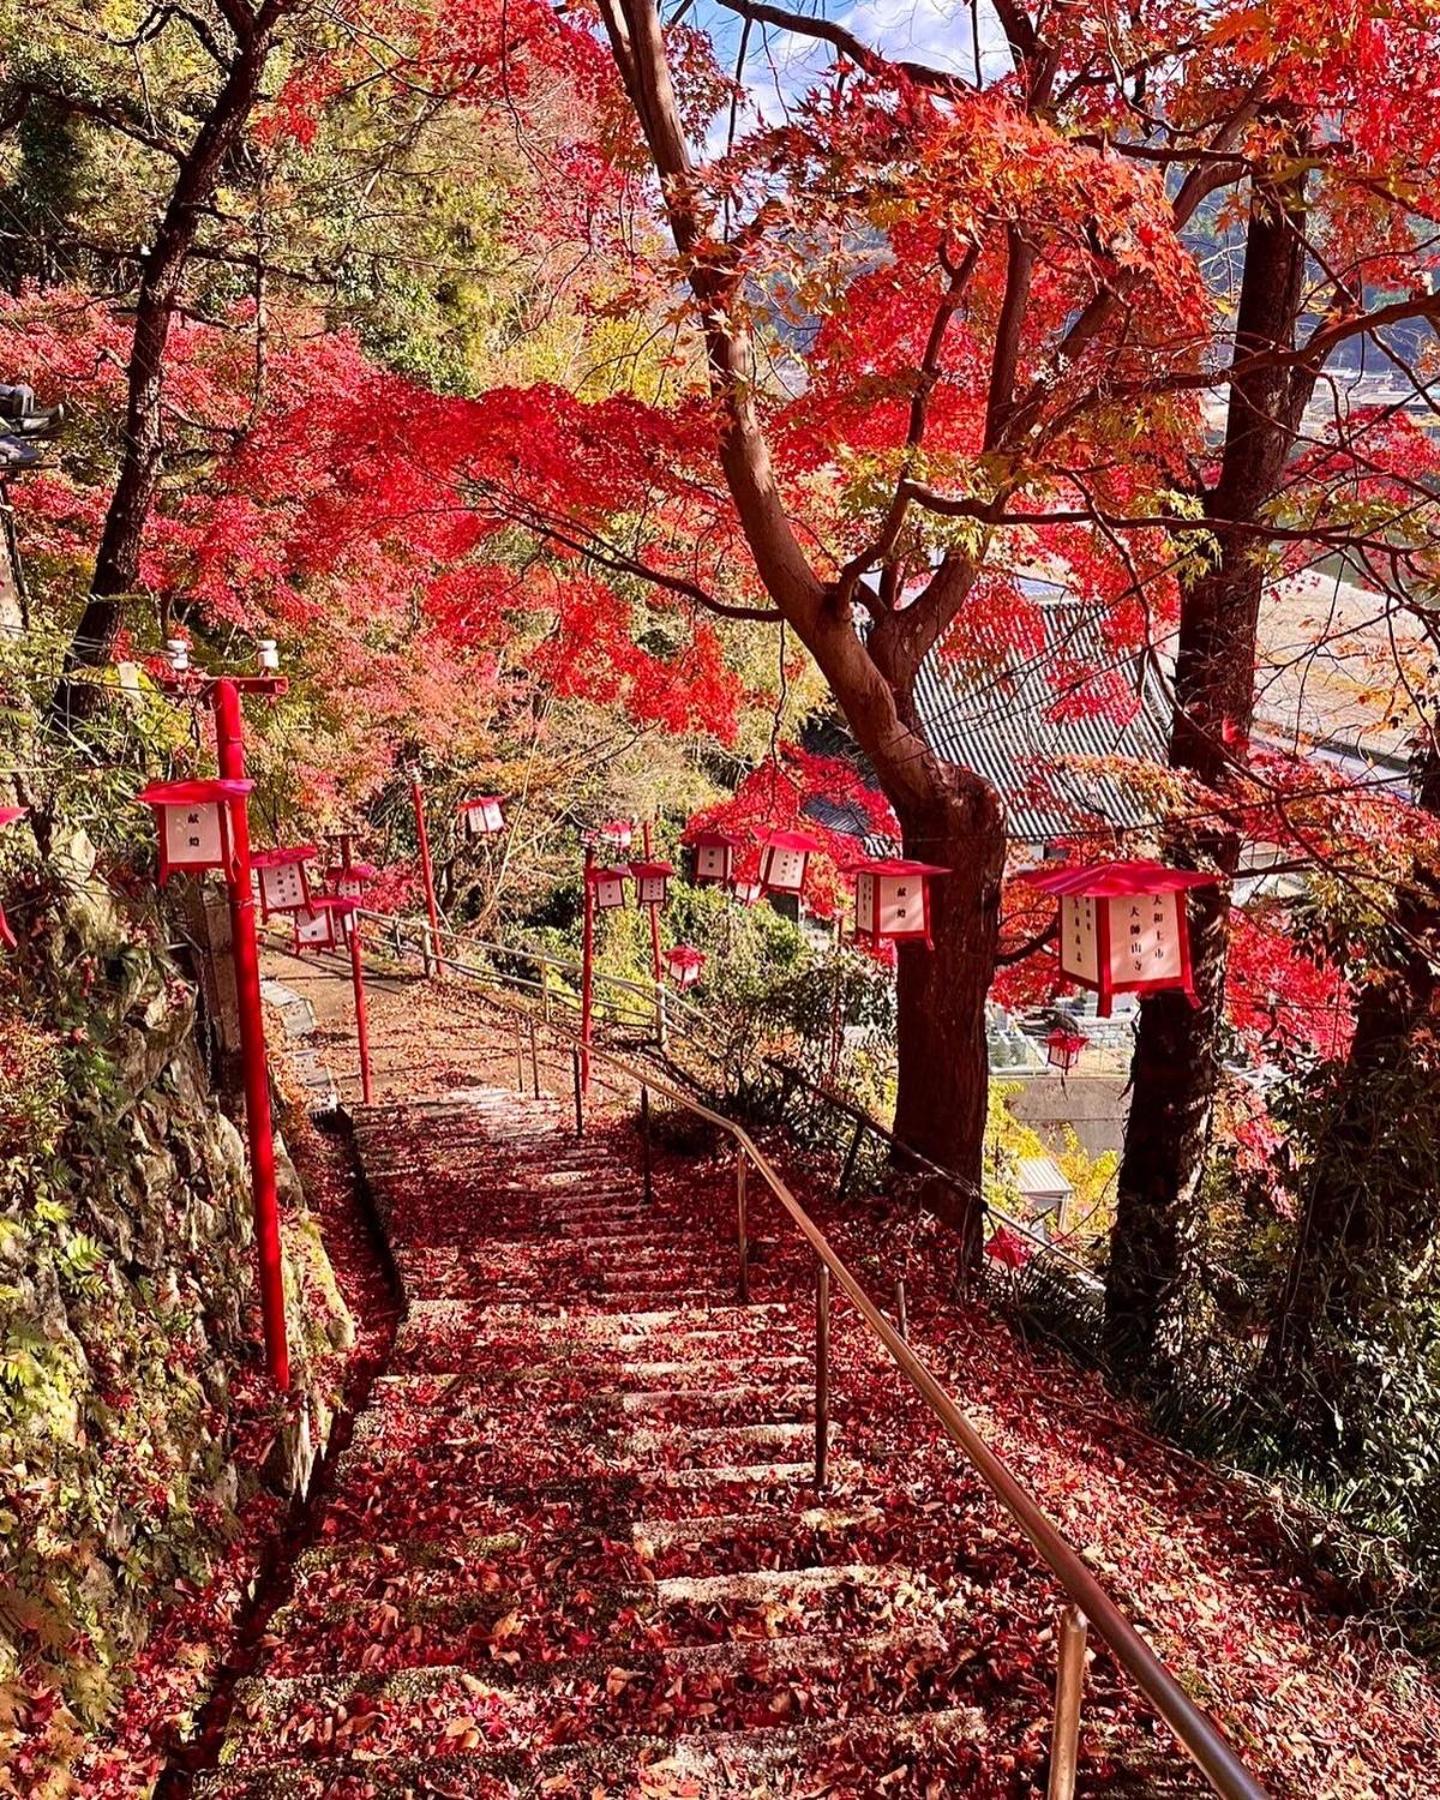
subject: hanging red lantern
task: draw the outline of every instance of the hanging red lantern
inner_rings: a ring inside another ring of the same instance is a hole
[[[1088,1047],[1089,1039],[1083,1034],[1060,1027],[1049,1034],[1046,1040],[1047,1059],[1050,1066],[1058,1068],[1064,1076],[1075,1066],[1082,1052]]]
[[[730,893],[738,903],[748,908],[757,904],[764,892],[763,884],[758,880],[733,880],[730,884]]]
[[[693,987],[698,982],[706,960],[705,954],[693,946],[680,944],[667,951],[664,958],[666,971],[681,990]]]
[[[312,898],[307,907],[294,912],[294,948],[297,954],[308,950],[337,948],[347,942],[346,929],[355,905],[354,899],[333,895],[320,895]]]
[[[760,880],[762,887],[775,892],[799,895],[803,888],[809,855],[824,848],[822,841],[808,833],[788,830],[767,830],[757,835],[761,845]]]
[[[357,902],[363,898],[366,886],[376,878],[378,871],[373,865],[362,863],[344,863],[330,866],[326,872],[326,879],[332,894],[336,897]]]
[[[586,870],[585,879],[592,889],[595,906],[601,910],[623,908],[627,903],[626,883],[629,872],[626,868],[611,868],[598,865],[593,865]]]
[[[1175,869],[1143,859],[1104,865],[1026,870],[1019,878],[1060,900],[1059,941],[1061,975],[1099,994],[1099,1016],[1110,1017],[1114,994],[1179,989],[1196,1004],[1184,896],[1186,889],[1217,884],[1216,875]]]
[[[18,942],[2,907],[0,907],[0,944],[12,950],[17,948]],[[20,806],[0,807],[0,827],[6,827],[17,822],[28,814],[28,808]]]
[[[497,834],[503,831],[506,823],[501,799],[493,796],[477,796],[462,801],[458,808],[466,835],[471,838]]]
[[[942,866],[904,859],[881,859],[858,864],[856,874],[856,938],[868,941],[873,949],[883,941],[918,940],[932,948],[928,885],[930,877],[950,872]]]
[[[623,853],[629,850],[634,836],[633,824],[628,820],[617,820],[605,821],[591,836],[591,841],[608,849]]]
[[[668,901],[668,884],[675,871],[671,864],[660,862],[632,862],[629,866],[629,871],[636,881],[636,904],[642,906],[663,906]]]
[[[318,853],[314,844],[261,850],[252,854],[251,862],[258,875],[262,917],[267,920],[275,913],[290,913],[308,905],[311,897],[306,863]]]
[[[742,839],[719,828],[707,828],[699,831],[689,838],[687,846],[691,854],[693,882],[698,886],[709,883],[728,884],[732,880],[736,851],[742,847]]]
[[[160,879],[162,886],[173,872],[226,868],[230,860],[229,802],[246,797],[256,785],[247,777],[151,784],[137,796],[137,802],[150,806],[156,812],[159,841]]]

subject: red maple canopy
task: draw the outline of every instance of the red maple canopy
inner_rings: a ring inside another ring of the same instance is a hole
[[[0,807],[0,828],[16,822],[27,815],[29,808],[21,806]]]
[[[0,943],[11,950],[17,947],[18,942],[2,908],[0,908]],[[29,809],[21,806],[0,807],[0,827],[9,826],[25,816]]]

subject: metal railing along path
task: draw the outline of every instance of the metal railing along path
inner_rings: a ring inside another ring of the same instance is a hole
[[[1125,1615],[1050,1516],[970,1423],[955,1398],[874,1302],[745,1127],[690,1094],[607,1047],[592,1043],[588,1051],[639,1090],[647,1117],[651,1092],[706,1121],[735,1144],[739,1274],[742,1303],[749,1299],[747,1230],[748,1172],[753,1169],[814,1251],[817,1261],[817,1481],[823,1486],[827,1441],[829,1302],[831,1284],[848,1298],[870,1330],[1055,1578],[1067,1598],[1058,1633],[1056,1708],[1053,1726],[1049,1800],[1069,1800],[1074,1790],[1076,1746],[1087,1630],[1093,1628],[1210,1784],[1226,1800],[1268,1800],[1264,1790],[1211,1719],[1199,1708]],[[581,1033],[553,1018],[539,1022],[540,1028],[570,1043],[577,1073],[575,1087],[577,1129],[583,1130],[583,1107],[578,1078]],[[521,1022],[535,1016],[506,996],[486,990],[485,999],[515,1020],[518,1046]],[[478,975],[462,963],[442,956],[436,959],[461,976]],[[517,1055],[518,1084],[523,1088],[523,1060]]]

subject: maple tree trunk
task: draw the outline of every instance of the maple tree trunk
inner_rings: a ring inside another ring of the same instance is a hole
[[[1106,1293],[1106,1344],[1115,1368],[1163,1366],[1179,1354],[1195,1272],[1200,1228],[1198,1197],[1219,1074],[1217,1046],[1222,1020],[1228,935],[1228,901],[1223,888],[1195,890],[1189,900],[1197,1008],[1176,991],[1143,999],[1131,1077],[1131,1103],[1120,1172]],[[1218,563],[1186,586],[1182,594],[1170,763],[1212,788],[1224,788],[1234,759],[1244,757],[1253,719],[1258,618],[1264,580],[1255,533],[1248,531],[1281,478],[1303,407],[1305,390],[1287,365],[1263,361],[1232,379],[1220,475],[1206,502],[1219,546]],[[1257,188],[1252,203],[1236,329],[1236,367],[1292,346],[1300,313],[1304,266],[1302,176],[1277,190]],[[1240,842],[1233,833],[1220,826],[1171,833],[1173,860],[1231,875],[1239,863]]]
[[[1260,1368],[1261,1389],[1290,1400],[1297,1414],[1305,1410],[1306,1389],[1326,1389],[1319,1414],[1328,1426],[1333,1419],[1332,1401],[1354,1343],[1374,1337],[1373,1322],[1364,1319],[1368,1299],[1393,1282],[1396,1307],[1408,1301],[1406,1269],[1431,1245],[1440,1222],[1433,1151],[1433,1120],[1423,1102],[1434,1089],[1440,1045],[1440,888],[1432,870],[1417,862],[1399,896],[1393,914],[1395,945],[1381,976],[1365,985],[1357,1004],[1354,1036],[1341,1074],[1334,1119],[1316,1146],[1309,1173],[1309,1187],[1287,1273]],[[1422,763],[1416,796],[1420,806],[1440,817],[1440,755],[1432,745]]]
[[[267,0],[248,29],[242,31],[221,88],[193,143],[179,160],[176,178],[154,240],[142,258],[134,331],[127,371],[127,407],[119,470],[105,520],[88,598],[76,628],[50,710],[51,720],[62,725],[89,715],[97,696],[95,684],[68,679],[74,670],[107,662],[121,618],[123,599],[139,587],[142,542],[161,476],[164,444],[163,399],[169,333],[182,282],[204,216],[212,206],[218,182],[257,101],[276,26],[295,0]],[[232,8],[232,27],[246,15]]]
[[[903,1143],[962,1177],[973,1190],[968,1196],[937,1180],[926,1192],[926,1202],[960,1231],[962,1266],[972,1266],[980,1253],[982,1217],[979,1201],[988,1087],[988,1050],[984,1011],[996,964],[1006,840],[999,800],[986,782],[962,769],[940,764],[940,782],[930,807],[905,799],[898,805],[905,854],[952,871],[930,884],[933,949],[914,943],[898,950],[898,1097],[893,1130]]]

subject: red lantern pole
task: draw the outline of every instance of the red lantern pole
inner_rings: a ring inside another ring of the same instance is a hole
[[[587,840],[584,853],[582,959],[580,1082],[582,1095],[588,1095],[590,1070],[590,1051],[592,1027],[593,954],[594,948],[594,885],[590,879],[594,855],[593,846]]]
[[[360,1068],[362,1100],[365,1105],[371,1105],[373,1097],[368,1021],[363,968],[362,923],[358,900],[348,919],[357,1048]],[[341,866],[346,872],[352,868],[352,835],[348,832],[341,835]]]
[[[427,975],[438,978],[440,970],[439,963],[440,931],[433,872],[424,808],[424,797],[418,773],[412,777],[412,795],[423,881],[430,929],[429,952],[425,959]]]
[[[254,910],[247,800],[243,797],[228,802],[231,861],[227,872],[253,1199],[267,1368],[277,1389],[288,1392],[290,1381],[273,1131]],[[243,723],[239,689],[233,679],[215,681],[210,694],[215,714],[218,770],[223,779],[245,778]]]
[[[652,979],[658,987],[662,979],[661,948],[659,921],[659,908],[653,905],[649,907],[652,957]],[[652,861],[652,823],[647,819],[643,825],[643,849],[646,862]]]

